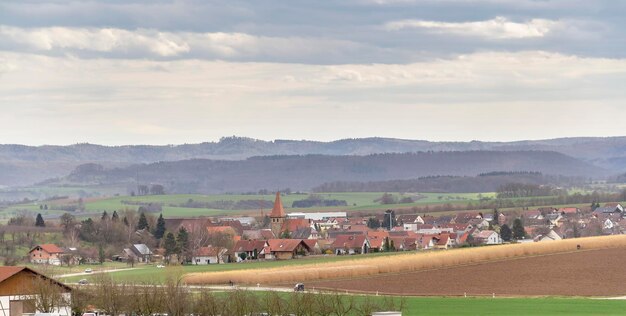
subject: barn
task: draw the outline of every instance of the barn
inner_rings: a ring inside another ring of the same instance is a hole
[[[0,266],[0,316],[20,316],[24,314],[33,314],[39,312],[52,312],[62,316],[67,316],[71,315],[71,288],[55,280],[45,276],[27,267]],[[54,306],[54,310],[42,311],[42,302],[46,302]]]

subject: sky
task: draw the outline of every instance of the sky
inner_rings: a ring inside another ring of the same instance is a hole
[[[626,114],[626,1],[602,0],[409,0],[275,1],[203,0],[169,1],[112,0],[76,1],[0,0],[0,143],[35,145],[89,143],[110,145],[199,143],[233,135],[264,139],[303,139],[327,141],[346,138],[385,137],[439,141],[499,141],[584,136],[616,136],[626,134],[620,126]]]

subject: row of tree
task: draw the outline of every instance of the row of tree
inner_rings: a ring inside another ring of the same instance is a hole
[[[165,314],[173,316],[193,315],[206,316],[229,315],[300,315],[304,316],[347,315],[370,315],[375,312],[389,310],[402,310],[405,303],[403,298],[383,297],[372,299],[360,299],[354,296],[343,295],[336,293],[280,293],[271,291],[260,294],[241,290],[235,290],[216,293],[207,288],[192,289],[185,285],[179,271],[168,272],[164,285],[150,283],[135,284],[131,283],[114,283],[107,274],[102,274],[97,277],[96,282],[87,289],[78,288],[73,294],[72,309],[76,315],[86,311],[88,305],[96,306],[108,315],[148,315]]]

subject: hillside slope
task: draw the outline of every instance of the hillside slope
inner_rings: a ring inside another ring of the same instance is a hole
[[[607,171],[562,154],[551,152],[527,151],[506,152],[486,151],[471,151],[467,152],[434,152],[399,154],[379,154],[364,156],[332,156],[318,155],[255,157],[240,161],[213,160],[199,159],[136,165],[124,168],[106,169],[95,166],[81,167],[60,182],[67,184],[162,183],[170,193],[208,193],[256,191],[260,189],[276,189],[289,187],[293,190],[308,190],[325,182],[342,181],[369,181],[407,179],[437,175],[470,176],[493,171],[535,171],[547,174],[590,177],[608,175]]]
[[[367,155],[383,153],[397,153],[439,151],[555,151],[618,173],[626,171],[626,137],[592,138],[569,138],[546,140],[507,142],[432,142],[421,140],[411,140],[383,138],[346,139],[329,142],[298,140],[284,140],[266,141],[240,137],[227,137],[215,142],[166,146],[131,145],[125,146],[104,146],[89,144],[79,144],[67,146],[46,146],[0,145],[0,182],[0,186],[14,186],[27,185],[50,178],[63,176],[78,165],[86,163],[96,163],[109,167],[126,166],[132,164],[195,159],[230,160],[241,160],[256,156],[291,155],[306,155],[313,154],[339,156],[344,155]]]

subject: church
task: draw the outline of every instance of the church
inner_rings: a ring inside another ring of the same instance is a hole
[[[281,198],[280,192],[277,192],[276,195],[273,208],[269,216],[270,218],[270,227],[272,232],[276,238],[289,238],[291,234],[301,229],[307,229],[311,228],[311,221],[307,219],[299,218],[288,218],[284,210]]]

